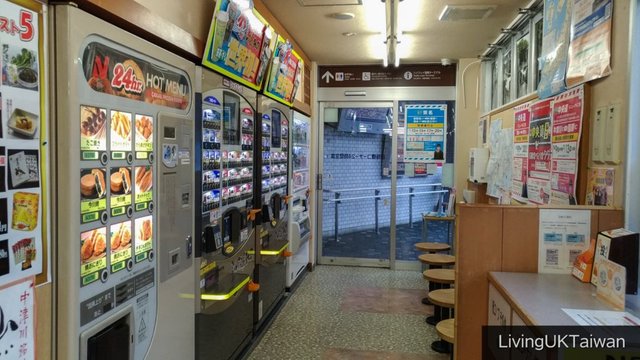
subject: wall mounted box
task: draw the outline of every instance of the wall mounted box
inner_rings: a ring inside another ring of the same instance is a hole
[[[592,151],[592,161],[599,163],[604,163],[604,154],[605,132],[605,115],[607,112],[607,107],[601,107],[596,110],[594,122],[593,140]]]
[[[621,162],[620,156],[621,136],[621,123],[620,114],[621,104],[613,104],[608,107],[605,120],[604,158],[605,163],[618,164]]]
[[[486,174],[486,170],[489,157],[489,148],[471,148],[469,151],[469,180],[473,182],[480,183],[487,183]]]

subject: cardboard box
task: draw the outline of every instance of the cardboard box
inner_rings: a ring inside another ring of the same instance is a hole
[[[581,281],[587,283],[591,281],[593,264],[594,262],[595,249],[596,243],[595,239],[591,239],[590,243],[589,248],[576,257],[572,271],[572,275],[577,278]]]
[[[602,258],[610,260],[623,266],[626,268],[626,294],[637,294],[638,284],[638,271],[640,244],[639,234],[622,228],[620,229],[605,231],[599,233],[597,239],[594,263],[591,280],[591,284],[598,285],[598,267]]]

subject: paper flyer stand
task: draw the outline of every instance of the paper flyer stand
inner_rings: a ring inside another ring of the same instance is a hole
[[[0,286],[25,277],[35,275],[39,284],[49,281],[48,217],[49,213],[47,176],[49,148],[48,144],[46,67],[47,57],[44,46],[46,42],[46,7],[39,2],[27,0],[23,1],[3,1],[0,5],[0,12],[7,21],[16,25],[0,33],[0,47],[2,59],[2,81],[0,87],[0,104],[2,125],[0,129]]]

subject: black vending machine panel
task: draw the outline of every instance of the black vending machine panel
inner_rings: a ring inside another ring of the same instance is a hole
[[[196,187],[200,189],[200,215],[196,219],[196,243],[195,252],[198,259],[200,284],[199,289],[200,307],[196,316],[196,359],[226,359],[236,357],[250,341],[253,329],[253,302],[258,286],[253,280],[255,261],[255,225],[259,211],[254,208],[255,172],[254,140],[255,126],[255,92],[227,80],[216,74],[203,70],[202,89],[199,100],[201,118],[199,127],[201,144],[195,146],[201,152],[200,173],[196,173],[197,182]]]

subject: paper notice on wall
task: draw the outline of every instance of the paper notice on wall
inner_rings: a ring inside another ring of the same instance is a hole
[[[551,111],[551,98],[533,103],[531,106],[531,117],[529,126],[528,165],[528,175],[525,191],[530,202],[536,204],[545,204],[549,203],[551,191],[551,185],[550,181],[551,175]]]
[[[47,195],[48,133],[45,102],[47,94],[45,53],[41,50],[45,40],[43,35],[46,27],[43,5],[35,1],[0,1],[0,29],[1,33],[0,60],[2,75],[0,89],[0,236],[0,285],[11,283],[16,280],[46,272],[49,254],[47,241],[49,208]],[[4,349],[0,347],[0,355],[4,355]]]
[[[584,87],[580,86],[555,97],[552,106],[552,143],[551,166],[551,204],[576,205],[576,187],[578,172],[578,156],[582,125],[584,97]]]
[[[588,248],[590,241],[590,234],[591,226],[590,222],[591,212],[588,210],[567,210],[541,209],[539,215],[539,243],[538,266],[538,273],[549,273],[570,274],[575,260],[578,255]]]
[[[587,184],[585,204],[590,205],[611,206],[613,205],[614,185],[615,168],[590,168],[588,171],[588,180]]]
[[[571,37],[567,73],[567,86],[572,87],[578,84],[607,76],[611,73],[610,61],[611,57],[611,41],[613,0],[574,0],[571,25]]]
[[[28,277],[23,279],[12,282],[0,287],[0,349],[2,358],[24,360],[35,359],[35,327],[36,323],[35,302],[35,277]]]
[[[565,0],[544,0],[544,14],[542,47],[540,56],[541,78],[538,87],[538,96],[542,99],[552,96],[565,90],[566,88],[565,79],[568,57],[568,50],[570,41],[571,19],[571,12],[573,1]]]
[[[519,202],[527,202],[527,196],[528,161],[529,139],[530,107],[531,103],[526,103],[515,108],[514,120],[513,143],[513,158],[512,169],[511,198]]]

